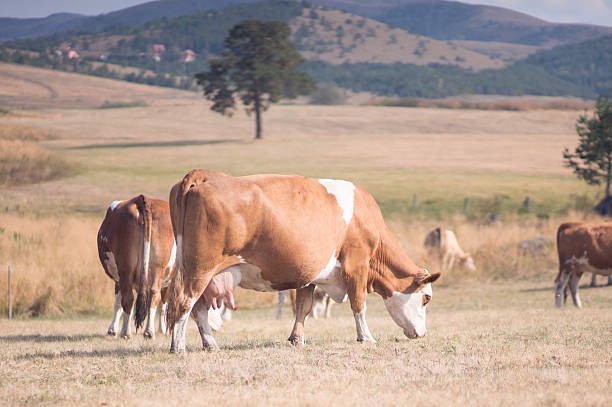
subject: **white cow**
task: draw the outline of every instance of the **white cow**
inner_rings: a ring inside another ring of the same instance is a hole
[[[453,266],[457,263],[462,267],[472,271],[476,270],[472,257],[467,253],[462,250],[453,231],[439,228],[431,230],[427,235],[424,244],[427,249],[430,256],[437,255],[441,262],[443,272],[452,270]]]

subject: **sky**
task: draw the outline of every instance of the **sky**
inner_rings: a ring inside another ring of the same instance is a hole
[[[598,24],[612,26],[612,0],[461,0],[465,3],[495,5],[526,13],[551,22],[564,22]],[[43,17],[58,12],[68,12],[92,15],[106,13],[146,2],[148,0],[0,0],[0,17]]]

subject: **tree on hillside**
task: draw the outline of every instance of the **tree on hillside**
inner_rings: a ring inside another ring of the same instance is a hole
[[[563,152],[564,165],[573,169],[577,177],[592,185],[598,185],[605,181],[606,187],[606,198],[610,196],[610,187],[612,176],[612,102],[607,98],[598,98],[593,116],[589,117],[586,113],[580,116],[575,127],[579,137],[579,144],[572,154],[566,147]]]
[[[281,97],[294,98],[299,95],[311,93],[315,86],[315,80],[295,70],[306,61],[295,49],[289,38],[291,31],[286,23],[278,21],[245,20],[234,26],[225,40],[225,49],[221,58],[209,60],[209,71],[195,75],[198,84],[203,86],[203,91],[206,98],[214,102],[211,109],[222,114],[231,115],[235,108],[235,97],[240,98],[248,113],[255,112],[256,139],[262,139],[261,113],[269,108],[270,104],[279,101]]]

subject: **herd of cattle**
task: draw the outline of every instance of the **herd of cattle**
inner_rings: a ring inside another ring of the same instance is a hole
[[[130,200],[116,201],[109,206],[97,236],[99,257],[105,271],[115,282],[114,316],[108,330],[109,335],[117,335],[122,314],[123,320],[120,337],[131,337],[130,321],[132,314],[137,330],[144,325],[144,337],[155,337],[155,318],[159,315],[159,332],[172,332],[171,352],[184,352],[187,322],[190,316],[197,324],[204,349],[218,349],[213,333],[236,307],[233,292],[236,286],[259,291],[279,291],[279,318],[287,289],[291,291],[295,321],[289,340],[294,344],[304,343],[304,323],[307,316],[329,316],[332,302],[343,302],[348,299],[354,315],[358,340],[375,342],[365,320],[367,293],[375,292],[381,295],[388,312],[409,338],[423,337],[426,332],[426,307],[432,296],[431,286],[441,275],[416,266],[391,234],[373,197],[351,182],[327,179],[311,179],[298,176],[260,175],[232,177],[216,171],[193,170],[172,188],[169,203],[140,195]],[[560,307],[569,287],[574,304],[579,307],[578,282],[583,272],[606,275],[611,285],[612,257],[612,225],[565,223],[559,227],[557,239],[560,267],[555,286],[555,303]],[[425,245],[430,255],[439,257],[443,273],[458,265],[475,271],[473,259],[461,249],[452,231],[437,228],[426,234]]]

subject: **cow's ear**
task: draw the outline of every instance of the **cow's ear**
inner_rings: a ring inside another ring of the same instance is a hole
[[[424,277],[419,283],[423,285],[429,284],[435,282],[441,275],[441,273],[439,272],[435,272],[437,273],[430,274]]]

